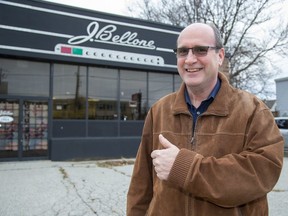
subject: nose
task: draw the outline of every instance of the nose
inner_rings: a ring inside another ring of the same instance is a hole
[[[193,53],[191,49],[189,49],[188,53],[185,60],[186,63],[193,63],[197,61],[197,58]]]

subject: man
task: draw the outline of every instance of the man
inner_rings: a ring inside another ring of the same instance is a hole
[[[223,61],[225,54],[219,31],[213,25],[194,23],[185,28],[178,36],[176,53],[178,71],[183,81],[182,85],[178,91],[161,99],[150,109],[144,125],[141,143],[138,151],[127,199],[127,215],[132,216],[144,215],[167,216],[241,216],[263,216],[268,215],[267,193],[272,190],[278,179],[282,168],[284,142],[272,115],[268,108],[256,97],[246,92],[232,88],[223,74],[218,71]]]

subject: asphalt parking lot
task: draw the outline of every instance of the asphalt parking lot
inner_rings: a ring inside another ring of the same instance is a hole
[[[93,161],[71,162],[32,161],[23,162],[0,162],[0,215],[7,216],[96,216],[122,216],[126,215],[126,196],[133,167],[134,160],[123,159],[115,161]],[[281,176],[273,191],[268,194],[270,210],[270,216],[287,216],[288,198],[288,158],[284,158],[284,165]]]

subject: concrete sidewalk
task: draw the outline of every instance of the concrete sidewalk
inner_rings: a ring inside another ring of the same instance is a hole
[[[121,160],[119,161],[100,161],[66,162],[36,161],[22,162],[0,162],[0,215],[7,216],[93,216],[97,215],[102,216],[125,216],[126,196],[133,167],[133,160]],[[285,158],[283,170],[279,181],[272,192],[269,195],[270,216],[286,216],[288,204],[288,158]]]

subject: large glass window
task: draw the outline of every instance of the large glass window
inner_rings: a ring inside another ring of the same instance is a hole
[[[58,64],[54,64],[53,95],[53,119],[85,119],[86,103],[86,67],[81,66]]]
[[[0,58],[0,94],[8,95],[33,96],[44,96],[49,97],[49,75],[50,67],[48,63],[35,62],[31,61],[21,60],[8,59]]]
[[[89,76],[88,80],[89,84],[88,96],[89,110],[88,115],[89,119],[95,119],[110,120],[117,119],[117,112],[118,108],[117,104],[118,82],[118,70],[114,69],[110,69],[93,67],[89,67]]]
[[[121,118],[123,120],[140,120],[145,118],[148,109],[147,104],[147,73],[143,72],[137,72],[133,71],[121,70],[120,73],[120,96]]]
[[[177,91],[180,87],[182,83],[182,79],[179,74],[175,74],[174,77],[174,91]]]
[[[165,74],[153,73],[149,73],[149,107],[150,107],[158,100],[162,97],[173,92],[173,75],[171,74]]]

